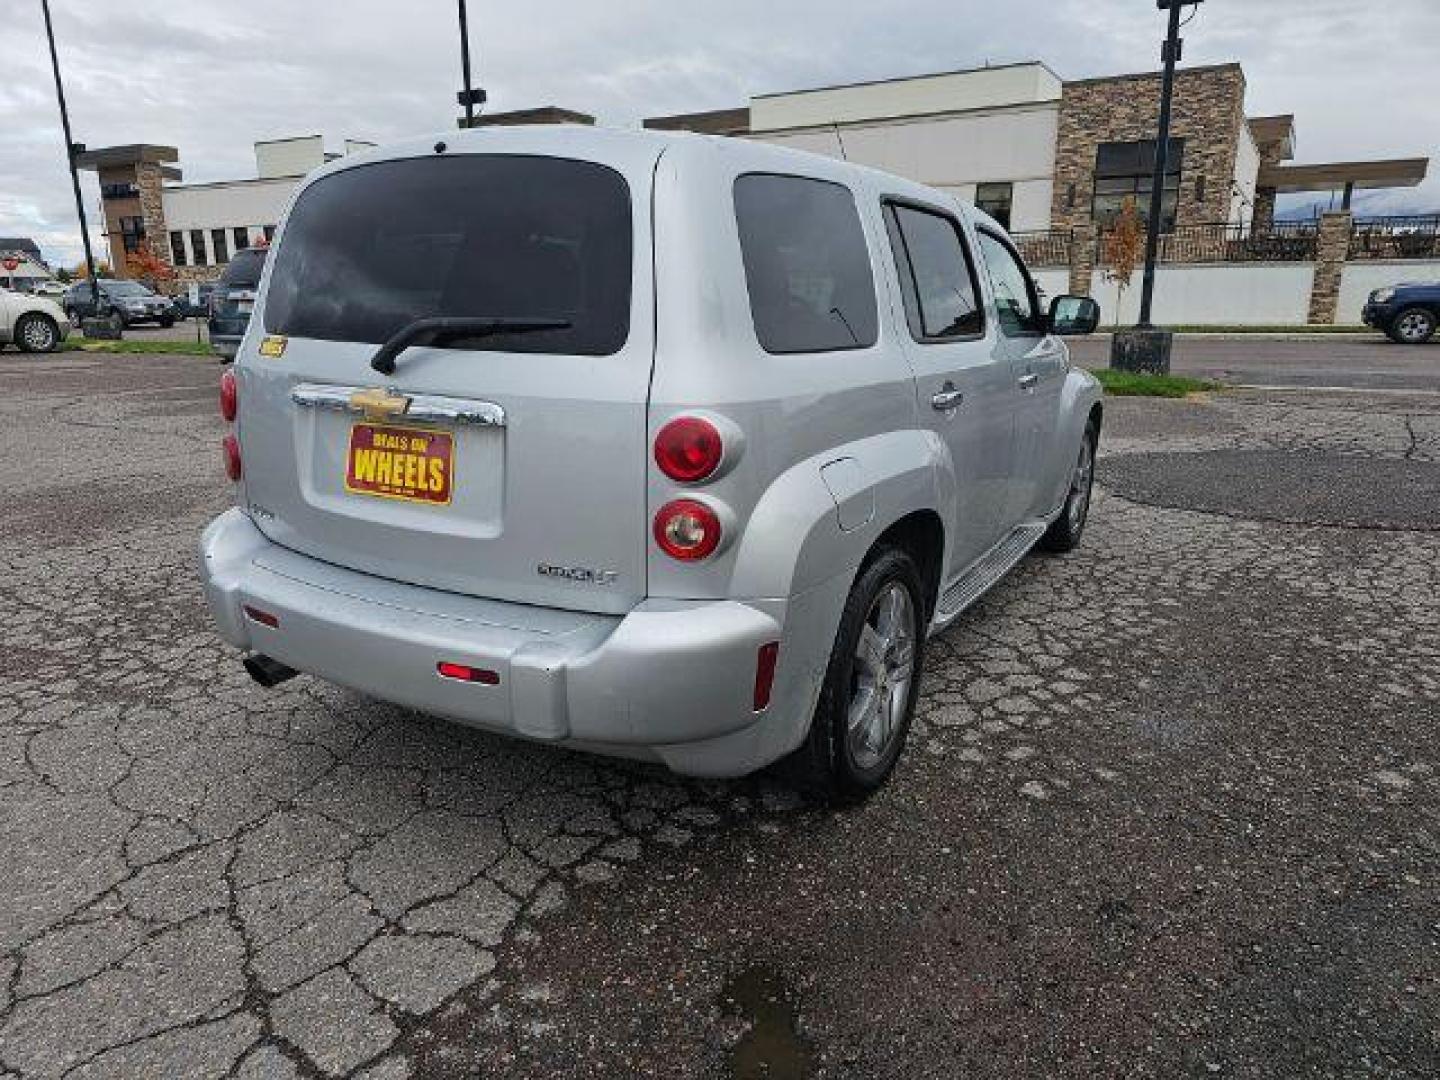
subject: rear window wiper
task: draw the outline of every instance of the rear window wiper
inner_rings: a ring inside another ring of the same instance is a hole
[[[461,338],[570,329],[573,325],[569,320],[557,319],[513,317],[428,317],[416,320],[406,325],[385,342],[374,355],[370,363],[374,370],[387,375],[394,374],[398,355],[411,345],[434,345]]]

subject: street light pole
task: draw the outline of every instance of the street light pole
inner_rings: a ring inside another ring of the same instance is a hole
[[[76,157],[79,150],[73,140],[58,59],[49,4],[49,0],[41,0],[58,102],[60,110],[68,164],[80,227],[88,274],[91,284],[93,309],[96,319],[101,315],[101,299],[76,162]]]
[[[467,130],[474,126],[474,109],[476,105],[484,104],[486,100],[485,90],[472,87],[471,64],[466,0],[458,0],[460,38],[463,82],[463,89],[457,96],[458,101],[465,109],[465,126]]]
[[[1157,0],[1158,7],[1169,9],[1168,33],[1163,52],[1164,67],[1162,81],[1160,112],[1150,199],[1146,251],[1138,325],[1142,328],[1150,328],[1159,240],[1162,223],[1164,183],[1168,170],[1168,164],[1175,70],[1182,46],[1179,35],[1181,8],[1187,4],[1201,0]]]

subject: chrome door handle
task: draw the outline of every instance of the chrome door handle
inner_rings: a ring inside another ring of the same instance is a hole
[[[950,411],[960,406],[964,399],[964,392],[951,388],[938,392],[932,396],[931,402],[933,408],[939,411]]]
[[[1031,372],[1019,377],[1018,382],[1019,386],[1023,389],[1031,389],[1038,385],[1041,377],[1037,374]]]

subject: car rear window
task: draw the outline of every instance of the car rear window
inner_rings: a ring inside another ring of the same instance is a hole
[[[417,318],[439,316],[567,319],[570,329],[457,340],[452,347],[519,352],[606,355],[619,351],[628,337],[633,247],[630,192],[623,176],[608,167],[574,160],[542,157],[456,154],[376,163],[344,170],[310,185],[295,203],[277,249],[265,304],[266,332],[302,337],[380,344]]]
[[[220,279],[219,284],[232,287],[251,288],[257,287],[264,268],[266,252],[262,249],[243,249],[234,255]]]
[[[877,303],[867,246],[852,193],[841,184],[785,175],[753,174],[739,177],[734,184],[734,201],[753,320],[760,345],[769,353],[820,352],[869,347],[876,343],[878,331]]]

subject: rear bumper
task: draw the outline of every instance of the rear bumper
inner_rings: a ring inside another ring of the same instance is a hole
[[[755,770],[793,748],[803,736],[813,699],[803,665],[787,665],[784,644],[770,708],[759,715],[752,710],[757,655],[762,644],[783,639],[785,602],[644,601],[625,616],[609,616],[497,602],[408,585],[333,566],[272,544],[238,508],[212,521],[201,540],[201,576],[209,605],[222,636],[239,649],[261,653],[299,670],[392,702],[498,732],[611,753],[657,759],[693,775],[732,776]],[[500,680],[494,686],[443,679],[436,669],[442,660],[494,671]],[[279,620],[273,628],[246,615],[247,604]]]

